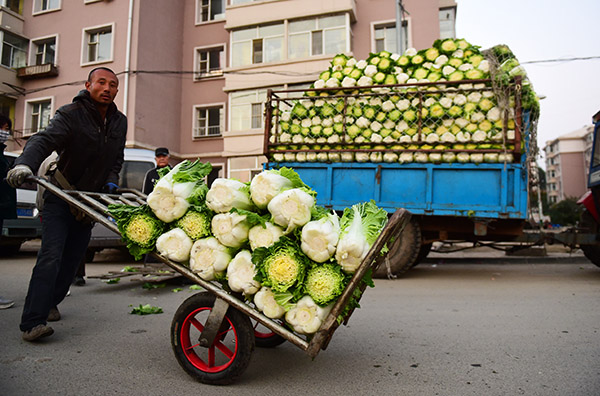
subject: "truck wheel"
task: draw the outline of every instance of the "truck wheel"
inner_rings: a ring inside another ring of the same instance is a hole
[[[427,243],[429,244],[422,244],[419,250],[418,256],[412,266],[413,267],[414,267],[421,263],[427,256],[430,252],[432,247],[432,243]]]
[[[396,276],[400,276],[409,270],[415,264],[421,248],[421,229],[416,219],[412,219],[405,227],[400,238],[395,238],[389,249],[388,257],[391,273]],[[375,278],[388,278],[387,265],[383,262],[374,274]]]
[[[171,343],[177,361],[188,374],[202,383],[220,385],[232,383],[241,376],[248,366],[255,344],[253,327],[248,317],[230,306],[225,316],[218,335],[212,345],[206,348],[199,345],[199,338],[214,304],[216,297],[208,293],[198,293],[185,300],[175,313],[171,327]]]
[[[580,227],[584,229],[586,233],[587,232],[597,234],[598,232],[598,224],[590,213],[586,209],[582,213],[581,218]],[[600,266],[600,245],[582,245],[580,246],[586,258],[595,265]]]

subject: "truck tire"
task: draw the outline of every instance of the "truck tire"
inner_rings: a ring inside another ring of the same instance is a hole
[[[580,227],[584,229],[586,233],[587,232],[597,234],[599,228],[597,223],[591,214],[586,210],[584,210],[581,216]],[[580,245],[581,248],[586,258],[595,265],[600,267],[600,245]]]
[[[426,244],[422,244],[419,250],[418,256],[412,266],[413,267],[414,267],[421,263],[427,256],[430,252],[432,247],[432,243],[428,243]]]
[[[421,248],[421,241],[422,239],[420,226],[415,219],[411,219],[402,232],[400,238],[395,238],[389,249],[388,257],[391,274],[397,277],[402,275],[415,265],[417,259]],[[373,275],[376,278],[388,278],[388,270],[384,261]]]

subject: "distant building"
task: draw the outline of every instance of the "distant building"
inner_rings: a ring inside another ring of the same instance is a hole
[[[593,140],[593,126],[590,125],[561,136],[554,140],[546,142],[544,149],[546,161],[546,180],[548,201],[551,205],[570,197],[578,198],[587,191],[587,183]]]
[[[343,53],[365,60],[369,53],[384,50],[398,52],[396,29],[396,0],[97,0],[0,0],[0,81],[0,111],[12,117],[18,137],[24,140],[44,128],[58,107],[70,101],[93,67],[107,66],[119,74],[120,86],[116,104],[130,119],[126,146],[141,148],[169,147],[173,158],[209,160],[221,175],[246,181],[263,167],[263,110],[267,88],[286,89],[308,87],[328,65],[334,54]],[[403,0],[407,12],[403,25],[403,47],[428,48],[437,38],[455,37],[456,2],[452,0]],[[16,145],[9,150],[20,150],[22,146]]]

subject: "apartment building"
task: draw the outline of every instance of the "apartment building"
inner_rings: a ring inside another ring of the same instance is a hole
[[[559,202],[567,198],[578,198],[584,194],[587,190],[587,183],[592,151],[593,137],[593,126],[590,125],[561,136],[554,140],[546,142],[544,149],[545,154],[548,203],[553,204]]]
[[[17,140],[10,149],[18,151],[24,140],[43,129],[58,107],[71,101],[93,67],[106,65],[119,74],[120,90],[115,103],[129,118],[128,147],[152,148],[168,146],[174,158],[209,160],[221,175],[246,181],[263,167],[263,112],[267,89],[307,88],[328,65],[334,54],[344,53],[364,60],[370,52],[385,50],[398,52],[396,21],[397,2],[392,0],[84,0],[0,0],[0,38],[2,42],[0,73],[0,111],[14,119]],[[454,24],[457,6],[454,0],[403,0],[403,47],[427,48],[439,37],[455,37]]]

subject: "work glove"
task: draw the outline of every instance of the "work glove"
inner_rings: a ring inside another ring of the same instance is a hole
[[[119,186],[114,183],[110,182],[106,184],[105,184],[101,191],[104,193],[112,194],[116,194],[118,189],[119,189]]]
[[[32,170],[26,165],[21,164],[16,166],[9,171],[7,175],[6,180],[9,185],[14,188],[18,188],[20,186],[24,183],[26,178],[33,176]]]

